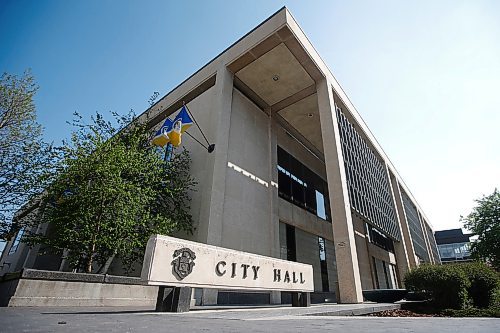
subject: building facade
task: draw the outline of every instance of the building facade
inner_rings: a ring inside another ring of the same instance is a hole
[[[421,262],[440,263],[432,226],[415,199],[339,84],[287,9],[282,8],[175,88],[144,113],[140,119],[148,119],[152,130],[159,128],[167,116],[172,117],[186,103],[209,140],[216,145],[215,151],[210,154],[191,138],[184,136],[183,143],[191,153],[192,161],[191,172],[198,183],[197,191],[192,194],[192,212],[195,230],[193,235],[178,235],[199,242],[313,265],[315,290],[320,294],[333,293],[339,303],[363,302],[362,289],[401,288],[404,273]],[[213,304],[230,294],[226,291],[202,290],[197,293],[203,304]],[[35,268],[41,268],[32,257],[37,250],[24,250],[23,260]],[[270,303],[278,303],[282,300],[279,291],[268,294]],[[187,130],[195,137],[202,137],[194,126]],[[3,255],[2,262],[9,261],[9,255]],[[52,268],[57,269],[59,263],[54,263]],[[9,244],[5,253],[11,253]]]

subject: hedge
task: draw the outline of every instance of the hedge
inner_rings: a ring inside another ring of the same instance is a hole
[[[426,293],[431,301],[432,305],[438,309],[464,309],[472,305],[478,308],[487,308],[494,305],[496,294],[500,285],[499,274],[485,264],[476,262],[476,263],[453,264],[441,265],[423,265],[407,273],[405,277],[405,285],[408,290],[420,293]]]
[[[475,263],[460,264],[457,266],[465,272],[471,283],[470,287],[468,289],[468,293],[475,307],[482,308],[488,308],[494,304],[496,293],[500,285],[500,281],[498,273],[484,263],[474,262]]]
[[[405,284],[407,289],[411,291],[427,293],[433,306],[439,309],[444,309],[448,308],[455,309],[462,309],[466,307],[468,300],[468,289],[470,286],[470,281],[463,270],[453,265],[423,265],[408,272],[405,277]]]

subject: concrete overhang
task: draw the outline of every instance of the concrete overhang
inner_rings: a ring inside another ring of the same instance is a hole
[[[316,92],[316,84],[325,77],[292,30],[289,24],[291,18],[285,7],[283,13],[284,20],[279,28],[272,32],[264,39],[251,47],[226,66],[234,75],[234,85],[265,112],[276,120],[292,135],[323,161],[323,147]]]

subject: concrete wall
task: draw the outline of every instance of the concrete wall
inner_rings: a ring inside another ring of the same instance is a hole
[[[156,301],[158,289],[156,286],[145,286],[139,284],[139,279],[118,277],[111,276],[74,273],[67,273],[32,270],[23,271],[18,277],[0,282],[0,306],[148,306],[154,308]]]
[[[9,301],[8,306],[147,306],[154,307],[156,303],[157,291],[157,287],[134,285],[106,284],[98,283],[53,281],[22,279],[17,286],[16,291]]]
[[[269,120],[266,114],[262,111],[238,91],[234,90],[233,95],[230,133],[229,131],[228,165],[226,169],[226,182],[222,228],[222,242],[221,246],[263,255],[271,256],[274,243],[270,236],[272,232],[272,222],[270,218],[269,188],[270,184],[269,177],[270,160],[268,124]]]

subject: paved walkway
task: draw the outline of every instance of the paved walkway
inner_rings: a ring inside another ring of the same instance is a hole
[[[250,332],[254,333],[261,332],[286,333],[295,332],[368,332],[372,333],[415,332],[429,333],[434,332],[454,333],[461,332],[473,333],[491,332],[498,333],[500,329],[500,319],[440,318],[394,318],[339,316],[343,314],[373,311],[395,306],[380,304],[358,304],[354,305],[315,305],[309,308],[273,307],[256,307],[246,308],[224,307],[224,309],[199,309],[186,313],[157,313],[148,308],[50,308],[46,307],[20,308],[0,308],[0,332],[145,332],[149,333],[160,332]]]

